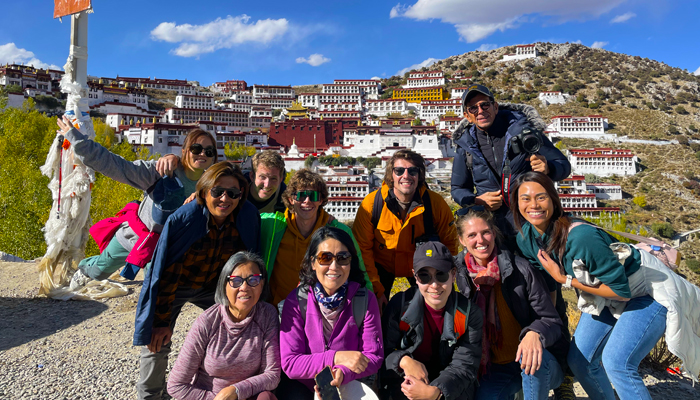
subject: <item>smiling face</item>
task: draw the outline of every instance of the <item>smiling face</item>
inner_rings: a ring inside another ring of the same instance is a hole
[[[276,192],[282,181],[280,169],[275,167],[271,168],[260,164],[254,174],[251,170],[251,176],[254,180],[255,189],[258,199],[265,200],[272,196]]]
[[[434,310],[440,310],[444,308],[452,291],[453,287],[454,278],[456,270],[453,269],[449,274],[449,278],[445,283],[440,283],[435,277],[437,270],[432,267],[424,267],[419,269],[421,273],[429,273],[433,279],[429,284],[424,284],[417,278],[417,286],[423,297],[426,304]]]
[[[543,186],[535,182],[525,182],[519,187],[518,194],[518,208],[522,216],[535,227],[540,234],[544,233],[548,226],[554,212],[554,206],[550,197]]]
[[[486,221],[481,218],[475,217],[464,222],[462,226],[462,234],[459,238],[460,243],[474,258],[479,265],[484,266],[488,263],[495,248],[495,235]]]
[[[226,283],[226,296],[229,302],[229,311],[235,320],[240,320],[246,317],[259,300],[263,289],[263,282],[261,281],[257,286],[251,287],[246,281],[239,288],[233,288],[229,282]],[[252,275],[261,274],[256,264],[252,262],[248,262],[239,265],[233,270],[231,274],[245,279]]]
[[[202,150],[198,155],[193,154],[188,150],[183,149],[183,157],[189,157],[189,164],[193,169],[204,170],[211,166],[214,161],[214,157],[206,157],[206,150]],[[212,148],[215,153],[216,149],[214,145],[211,141],[209,137],[205,135],[200,135],[192,144],[199,144],[204,148],[202,149]]]
[[[481,106],[491,101],[491,99],[485,95],[481,94],[478,94],[471,98],[466,105],[464,115],[468,120],[470,122],[474,124],[482,130],[486,130],[491,127],[498,111],[498,104],[495,102],[486,108],[486,110],[482,109]],[[467,111],[468,107],[479,105],[478,110],[475,114]]]
[[[211,190],[205,191],[205,200],[207,208],[217,225],[221,225],[225,220],[234,210],[238,205],[240,198],[236,199],[231,199],[225,191],[220,197],[214,198],[211,194]],[[216,180],[214,187],[226,189],[234,188],[240,190],[239,180],[231,176],[224,176]]]
[[[351,268],[351,264],[345,265],[340,265],[335,258],[329,265],[321,265],[315,257],[312,264],[312,268],[316,273],[316,277],[328,295],[333,295],[349,278]],[[335,239],[329,238],[319,244],[316,254],[325,252],[329,252],[336,256],[340,252],[348,252],[348,248],[339,241]]]
[[[319,201],[312,201],[310,197],[306,197],[300,201],[296,199],[296,194],[292,194],[290,201],[292,205],[292,210],[289,210],[294,213],[297,220],[302,220],[307,221],[312,220],[315,222],[318,215],[318,210],[323,202],[319,197]],[[306,187],[298,191],[311,191],[316,190],[316,188],[310,187]]]
[[[394,163],[393,168],[405,168],[404,174],[397,176],[396,172],[392,172],[393,176],[393,189],[396,195],[405,198],[410,199],[413,197],[418,186],[420,173],[414,176],[410,175],[408,168],[416,167],[411,161],[404,159],[397,159]]]

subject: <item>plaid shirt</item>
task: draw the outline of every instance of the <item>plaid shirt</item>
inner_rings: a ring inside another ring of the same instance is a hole
[[[155,312],[154,327],[169,327],[171,320],[172,306],[178,289],[198,289],[203,287],[214,292],[220,272],[228,259],[237,252],[245,249],[238,232],[233,221],[233,216],[229,217],[219,229],[211,217],[208,222],[208,234],[195,242],[183,255],[178,261],[164,269],[160,277]]]

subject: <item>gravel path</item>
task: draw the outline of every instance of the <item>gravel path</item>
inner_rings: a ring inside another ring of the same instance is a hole
[[[0,400],[97,399],[136,399],[135,384],[138,377],[138,359],[139,349],[132,346],[134,312],[140,289],[140,280],[128,283],[131,292],[128,296],[100,301],[56,301],[37,296],[38,288],[38,277],[35,264],[0,262],[0,371]],[[642,372],[654,399],[700,399],[700,386],[693,388],[690,380],[676,377],[643,368]],[[188,329],[201,310],[188,304],[178,319],[173,339],[173,352],[170,358],[171,366]],[[588,398],[576,383],[578,399]]]

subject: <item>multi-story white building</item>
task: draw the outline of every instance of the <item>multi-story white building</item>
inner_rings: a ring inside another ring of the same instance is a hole
[[[365,167],[357,166],[341,166],[337,167],[329,166],[319,166],[316,169],[326,183],[329,194],[329,202],[323,207],[326,211],[340,221],[353,221],[360,205],[365,196],[369,194],[369,189],[368,174]]]
[[[463,118],[462,116],[441,116],[439,119],[439,126],[440,132],[447,134],[447,133],[452,134],[456,129],[458,125],[459,125]]]
[[[240,80],[228,80],[225,82],[218,82],[214,83],[211,87],[212,91],[219,93],[223,93],[225,94],[234,92],[239,91],[243,91],[247,90],[247,85],[246,81]]]
[[[383,100],[365,100],[365,111],[367,115],[385,116],[388,114],[393,114],[398,113],[403,114],[408,112],[407,102],[403,99],[387,99]]]
[[[440,117],[443,116],[449,112],[454,115],[461,116],[463,113],[461,99],[451,99],[449,100],[442,100],[434,101],[422,100],[418,108],[418,115],[421,120],[431,123],[434,122],[438,122]]]
[[[343,132],[343,146],[348,147],[348,155],[352,157],[378,157],[391,156],[395,152],[402,149],[410,149],[419,153],[425,158],[434,159],[443,157],[443,152],[440,146],[439,135],[435,129],[426,132],[425,130],[415,130],[409,127],[399,127],[380,129],[375,130],[376,133],[362,133],[360,129],[353,127],[346,127]]]
[[[135,125],[141,123],[149,123],[160,122],[161,118],[154,112],[146,112],[133,105],[129,105],[123,104],[119,107],[122,109],[110,113],[106,113],[106,124],[115,130],[124,125]],[[117,107],[116,104],[109,108],[113,109]],[[99,106],[96,110],[100,110]]]
[[[243,130],[250,130],[249,112],[222,110],[195,109],[177,108],[169,108],[165,110],[165,123],[172,123],[188,124],[207,121],[224,123],[228,126]]]
[[[456,87],[451,90],[451,99],[462,99],[463,95],[468,89],[468,87]]]
[[[308,107],[319,108],[320,104],[319,98],[320,94],[318,93],[300,93],[297,97],[298,102],[304,107]]]
[[[121,87],[130,88],[153,89],[174,91],[178,94],[187,95],[198,95],[199,91],[198,87],[189,83],[185,80],[169,79],[134,78],[117,76],[115,79],[105,78],[99,78],[107,84],[115,82]]]
[[[213,97],[208,96],[194,95],[176,95],[175,106],[181,108],[202,109],[213,110],[217,108]]]
[[[377,80],[368,80],[364,79],[354,80],[334,79],[334,84],[349,85],[356,85],[359,87],[362,94],[367,99],[375,100],[379,98],[379,94],[381,93],[381,82]]]
[[[612,200],[622,200],[622,192],[621,185],[617,184],[603,183],[587,183],[586,186],[588,192],[594,194],[597,199]]]
[[[564,94],[559,91],[548,91],[544,92],[539,92],[538,98],[543,106],[547,106],[551,104],[563,104],[570,100],[571,96],[568,94]]]
[[[53,90],[57,89],[57,81],[63,75],[63,71],[55,71],[47,69],[39,69],[32,66],[28,66],[16,64],[8,64],[4,66],[0,66],[0,86],[8,86],[15,85],[21,87],[23,92],[31,96],[38,94],[51,95]]]
[[[344,84],[323,84],[321,93],[328,94],[328,93],[343,94],[348,94],[361,93],[360,87],[358,85]]]
[[[620,209],[616,207],[598,207],[597,199],[614,199],[593,191],[590,184],[586,184],[585,179],[583,175],[573,175],[563,180],[555,183],[564,211],[571,213],[576,216],[594,216],[598,215],[602,212],[619,213]]]
[[[238,92],[233,92],[230,97],[234,102],[241,103],[253,103],[253,96],[251,92],[249,91],[240,91]]]
[[[120,104],[133,104],[146,111],[149,111],[148,96],[144,89],[132,88],[121,88],[117,86],[108,85],[92,82],[88,82],[88,104],[91,109],[101,108],[103,113],[107,113],[118,112],[108,105],[115,103]]]
[[[503,56],[503,58],[498,61],[503,61],[520,60],[538,57],[540,54],[537,49],[535,44],[531,44],[527,45],[516,45],[516,52],[512,54],[508,54]]]
[[[601,148],[596,148],[592,149],[572,149],[566,150],[572,168],[572,172],[579,175],[592,174],[599,176],[621,175],[624,176],[636,174],[637,157],[633,154],[631,150],[623,149]]]
[[[444,74],[442,71],[434,70],[435,71],[416,72],[412,72],[407,79],[407,83],[402,87],[406,88],[412,88],[429,87],[442,86],[446,84]]]
[[[271,106],[274,109],[278,109],[291,107],[292,103],[295,99],[295,94],[293,88],[290,86],[257,85],[256,85],[252,86],[253,103],[258,104],[263,104]]]
[[[562,115],[552,117],[552,123],[547,127],[546,132],[550,138],[555,137],[585,138],[595,140],[604,140],[610,136],[604,132],[608,126],[608,119],[600,115],[590,115],[585,117],[581,117],[566,115]]]
[[[360,92],[354,93],[345,93],[341,94],[323,93],[319,94],[319,109],[321,104],[346,103],[356,103],[360,107],[362,107],[362,96]]]

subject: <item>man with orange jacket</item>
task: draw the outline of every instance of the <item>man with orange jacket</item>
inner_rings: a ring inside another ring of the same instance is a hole
[[[395,277],[407,277],[413,286],[416,282],[411,273],[413,265],[413,257],[417,244],[429,241],[439,241],[446,245],[453,255],[458,254],[458,239],[451,210],[445,201],[439,194],[428,189],[425,179],[426,171],[424,158],[419,154],[409,150],[399,150],[388,160],[384,181],[381,188],[367,195],[362,202],[354,221],[352,230],[360,248],[367,272],[372,282],[381,308],[387,303]]]

